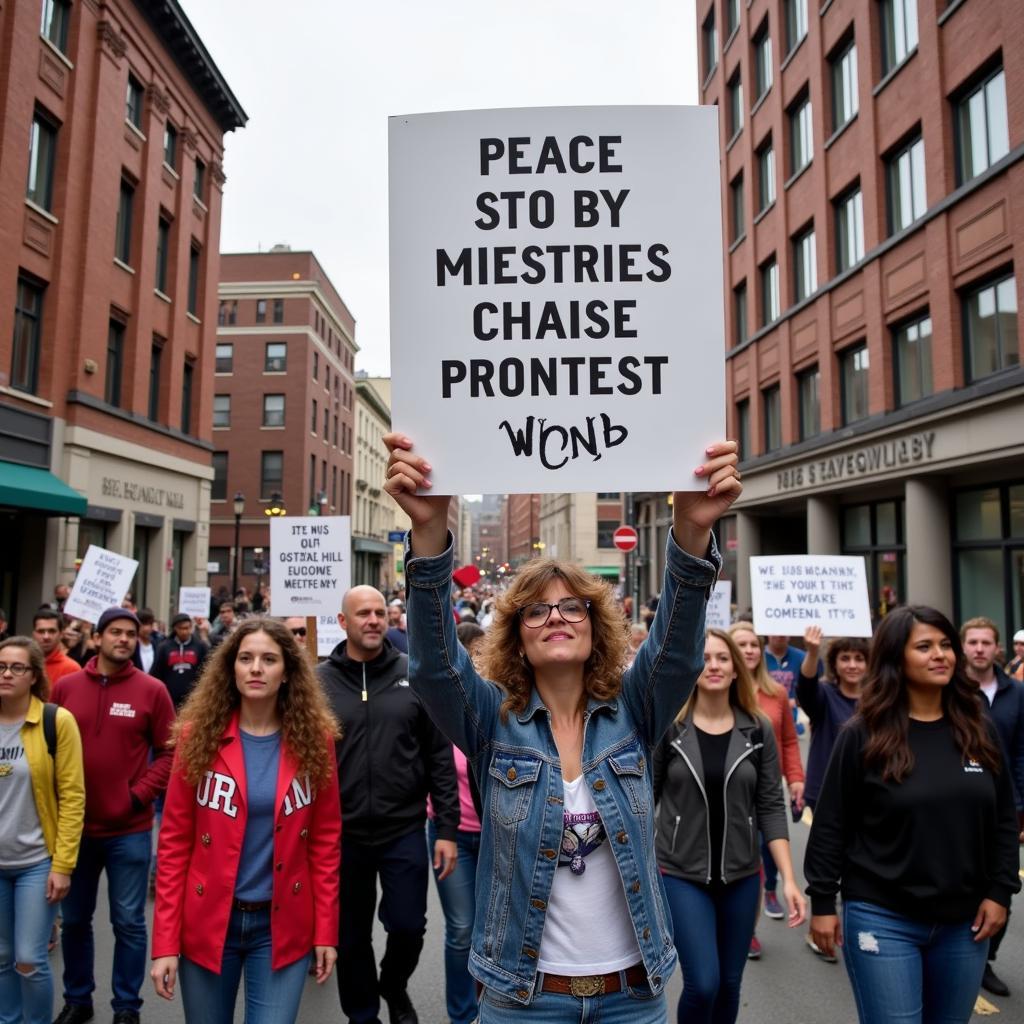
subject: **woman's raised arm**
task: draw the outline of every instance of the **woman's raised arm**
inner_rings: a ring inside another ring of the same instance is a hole
[[[431,488],[429,476],[432,467],[425,459],[413,452],[413,443],[409,438],[397,433],[388,433],[382,438],[389,452],[384,488],[409,517],[412,524],[412,553],[417,557],[431,557],[442,553],[447,547],[447,527],[450,496],[417,495],[417,490]]]

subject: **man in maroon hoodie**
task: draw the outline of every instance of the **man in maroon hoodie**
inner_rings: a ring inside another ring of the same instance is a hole
[[[96,625],[97,654],[77,673],[61,679],[53,688],[51,701],[72,711],[82,735],[86,798],[85,822],[78,862],[72,877],[71,890],[62,905],[65,1006],[54,1024],[80,1024],[93,1018],[94,946],[92,923],[101,871],[107,872],[110,915],[115,937],[112,983],[113,1024],[137,1024],[142,1001],[140,994],[147,967],[146,906],[154,800],[165,790],[171,767],[171,751],[166,747],[175,715],[168,689],[159,681],[139,671],[132,662],[140,625],[133,611],[118,607],[105,610]]]

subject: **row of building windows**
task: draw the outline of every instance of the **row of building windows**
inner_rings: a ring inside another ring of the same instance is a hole
[[[1019,365],[1016,280],[1010,273],[969,292],[964,298],[964,344],[967,379],[975,380]],[[893,328],[892,343],[895,405],[901,407],[930,396],[934,389],[931,343],[933,322],[925,310]],[[869,354],[865,341],[843,349],[838,355],[841,424],[845,426],[866,418],[869,413]],[[820,369],[815,365],[796,374],[798,441],[807,440],[821,433],[820,400]],[[779,383],[761,391],[764,454],[782,448],[782,397]],[[750,398],[737,402],[737,435],[744,458],[756,453],[750,434]]]
[[[218,314],[218,325],[223,326],[235,326],[238,321],[238,300],[220,300]],[[267,324],[268,302],[267,298],[259,298],[254,301],[254,324]],[[276,298],[272,300],[272,324],[284,324],[284,298]]]
[[[287,341],[282,341],[265,342],[263,373],[285,373],[287,369]],[[219,374],[232,374],[234,369],[234,342],[218,342],[215,347],[215,372]],[[340,401],[346,409],[351,409],[352,390],[336,370],[333,377],[333,388],[334,398]],[[319,354],[315,349],[312,355],[312,378],[319,382]],[[332,383],[331,369],[329,365],[324,366],[324,386],[326,391],[330,394]]]
[[[311,507],[329,503],[343,515],[349,513],[352,478],[349,472],[336,466],[330,466],[330,488],[328,489],[328,463],[326,459],[320,461],[320,479],[317,487],[317,459],[315,455],[310,455],[309,494]],[[259,498],[267,501],[282,493],[284,486],[283,476],[284,452],[280,450],[261,451]],[[213,452],[212,461],[214,477],[211,487],[211,501],[226,501],[228,496],[227,482],[228,478],[229,452]],[[339,483],[341,501],[339,505]],[[211,552],[211,560],[215,560]]]

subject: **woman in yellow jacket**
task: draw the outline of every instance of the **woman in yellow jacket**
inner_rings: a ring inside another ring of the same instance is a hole
[[[53,1005],[53,983],[46,948],[59,901],[67,894],[77,858],[84,817],[85,797],[81,741],[76,721],[66,709],[55,709],[55,753],[50,755],[44,720],[49,687],[42,650],[28,637],[12,637],[0,642],[0,1021],[22,1024],[50,1024]]]

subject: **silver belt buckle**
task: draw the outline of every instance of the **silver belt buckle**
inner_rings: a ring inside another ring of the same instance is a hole
[[[591,997],[605,992],[605,978],[599,975],[570,977],[570,989],[572,994],[577,997]]]

